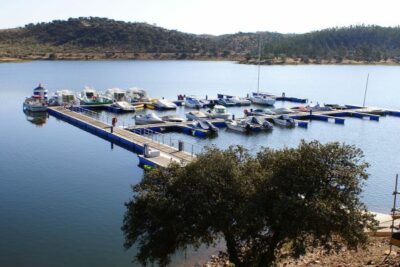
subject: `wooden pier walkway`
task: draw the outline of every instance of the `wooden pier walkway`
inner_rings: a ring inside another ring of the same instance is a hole
[[[195,156],[184,151],[180,151],[174,147],[151,140],[151,139],[121,128],[115,127],[114,126],[113,133],[111,133],[111,126],[107,124],[78,112],[72,111],[63,107],[49,107],[48,111],[52,115],[59,118],[64,119],[68,122],[76,126],[84,128],[88,131],[97,135],[99,135],[111,141],[116,141],[126,145],[136,150],[143,152],[144,145],[148,143],[149,148],[155,149],[160,151],[160,157],[144,158],[154,165],[165,167],[169,165],[173,161],[184,165],[192,161]]]

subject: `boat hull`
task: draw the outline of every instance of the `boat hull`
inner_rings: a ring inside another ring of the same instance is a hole
[[[249,131],[244,127],[237,125],[235,125],[231,123],[226,123],[227,128],[234,131],[240,132],[244,133]]]
[[[23,109],[28,111],[35,112],[43,112],[47,110],[47,106],[34,105],[30,105],[25,103],[23,105]]]
[[[286,127],[293,127],[295,126],[295,122],[285,120],[276,118],[273,119],[274,124]]]
[[[189,120],[196,120],[203,119],[207,119],[207,116],[193,114],[191,113],[186,113],[186,118]]]
[[[228,118],[232,115],[230,114],[209,114],[209,118],[216,119],[230,119]]]
[[[193,103],[185,102],[185,107],[192,108],[194,108],[198,109],[202,108],[202,105],[201,104],[197,104]]]
[[[164,121],[160,120],[162,121],[158,120],[151,120],[139,119],[135,119],[135,123],[136,125],[140,125],[153,124],[164,123]]]
[[[252,103],[255,104],[261,105],[272,106],[275,104],[276,100],[274,99],[267,99],[255,97],[254,96],[251,100]]]

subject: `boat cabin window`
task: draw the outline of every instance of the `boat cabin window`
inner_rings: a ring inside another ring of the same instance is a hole
[[[124,99],[125,95],[124,93],[116,93],[115,92],[114,97],[117,101],[119,101]]]

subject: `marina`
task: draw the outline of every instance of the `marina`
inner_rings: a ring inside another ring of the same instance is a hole
[[[178,139],[174,148],[172,140],[167,141],[161,132],[173,131],[190,135],[202,138],[208,137],[211,129],[193,127],[193,121],[163,121],[158,116],[156,121],[146,124],[146,122],[134,125],[129,125],[121,127],[115,127],[116,120],[111,124],[106,123],[90,116],[97,113],[85,108],[77,106],[63,107],[59,106],[48,108],[48,113],[69,123],[139,154],[140,166],[161,167],[166,167],[172,162],[184,165],[196,158],[196,152],[192,143],[190,153],[185,150],[185,142]],[[288,127],[292,127],[296,126],[304,128],[308,128],[308,121],[316,120],[327,122],[331,121],[336,124],[345,124],[345,117],[352,117],[362,119],[367,119],[373,121],[379,121],[380,115],[372,114],[377,110],[382,110],[381,114],[391,116],[400,116],[400,111],[379,109],[368,107],[360,107],[351,105],[347,105],[345,109],[335,110],[326,110],[311,112],[297,112],[281,115],[271,115],[253,116],[256,118],[269,122],[267,129],[270,130],[273,128],[272,123],[279,126]],[[244,125],[227,121],[227,117],[222,118],[208,118],[204,120],[212,127],[227,127],[230,129],[245,133],[247,131],[259,131],[262,129],[251,128],[250,124]],[[236,120],[244,122],[247,118],[240,118]],[[161,138],[153,139],[160,134]],[[148,152],[152,149],[153,153]],[[202,151],[201,147],[198,151]]]
[[[257,133],[263,131],[270,131],[277,127],[293,128],[297,126],[303,128],[308,128],[308,123],[313,120],[344,125],[346,117],[379,121],[380,117],[388,115],[400,116],[400,111],[365,106],[367,86],[365,92],[363,106],[330,104],[324,105],[317,104],[313,105],[274,108],[276,100],[298,103],[307,103],[308,99],[293,97],[286,97],[284,92],[280,98],[272,94],[258,91],[250,96],[244,97],[218,93],[216,99],[202,98],[192,95],[188,96],[179,94],[177,104],[164,98],[150,98],[144,89],[133,88],[126,90],[118,88],[107,89],[104,94],[88,87],[81,92],[77,94],[69,90],[57,90],[49,100],[47,90],[40,84],[33,91],[33,95],[25,100],[23,104],[23,110],[31,112],[42,112],[47,110],[49,114],[107,140],[137,153],[139,158],[139,166],[146,168],[165,167],[174,162],[183,166],[195,159],[197,153],[201,152],[203,148],[195,149],[192,143],[190,153],[185,150],[188,145],[183,141],[179,139],[173,142],[164,136],[163,132],[177,132],[200,138],[217,137],[220,128],[225,127],[233,131],[244,134]],[[139,110],[145,109],[154,110],[175,110],[183,105],[190,111],[186,113],[187,121],[175,114],[160,117],[154,111],[133,116],[134,125],[117,125],[118,118],[113,116],[111,123],[102,121],[96,111],[103,110],[114,113],[135,113]],[[229,113],[228,107],[249,107],[243,110],[244,117],[237,118],[234,114]],[[252,109],[258,106],[270,106],[270,109]],[[199,109],[208,109],[205,113]]]

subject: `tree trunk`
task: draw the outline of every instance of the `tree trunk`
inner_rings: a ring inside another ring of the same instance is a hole
[[[233,235],[232,235],[229,233],[224,233],[225,240],[226,242],[227,250],[229,257],[229,261],[235,264],[236,267],[238,267],[242,266],[242,264],[239,259],[238,253],[235,240],[234,239]]]
[[[272,238],[270,244],[269,242],[269,247],[268,251],[262,254],[258,263],[258,266],[261,267],[266,267],[274,266],[275,264],[276,257],[275,252],[277,248],[280,241],[278,234],[274,234],[274,235]]]

